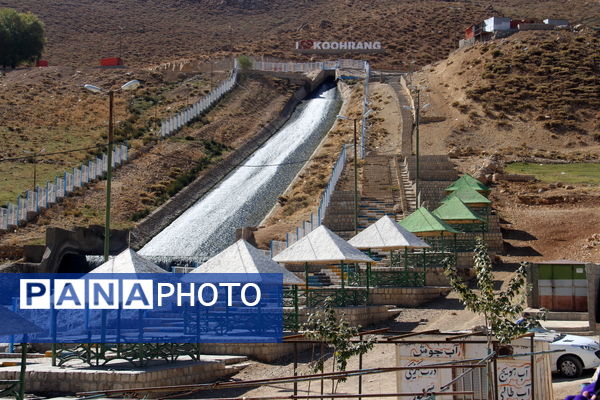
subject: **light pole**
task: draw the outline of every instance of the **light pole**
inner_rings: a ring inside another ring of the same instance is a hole
[[[107,172],[106,195],[105,220],[104,249],[104,262],[108,261],[109,257],[110,231],[110,218],[111,196],[112,164],[113,134],[114,129],[113,124],[114,92],[112,89],[107,91],[97,86],[87,84],[83,87],[89,91],[95,93],[107,93],[109,97],[109,121],[108,132],[107,155]],[[124,91],[133,90],[140,86],[140,82],[137,80],[132,80],[121,86],[120,90]]]
[[[418,208],[420,206],[419,201],[419,194],[420,160],[420,145],[419,141],[420,137],[419,133],[420,119],[420,110],[428,108],[431,104],[425,104],[422,108],[420,105],[420,89],[416,87],[415,118],[415,161],[416,166],[415,185],[415,194]],[[408,106],[402,106],[407,109],[411,108]]]
[[[338,119],[347,120],[352,120],[353,122],[354,134],[353,138],[354,148],[354,162],[353,160],[354,168],[354,228],[355,234],[358,234],[358,210],[359,206],[358,199],[358,154],[357,150],[358,146],[357,139],[357,122],[359,118],[351,118],[346,116],[338,115],[337,116]],[[366,118],[373,110],[368,110],[361,118]]]

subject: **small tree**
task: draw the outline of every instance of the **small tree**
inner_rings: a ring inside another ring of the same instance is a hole
[[[474,263],[478,292],[468,287],[466,283],[459,277],[456,267],[447,262],[445,266],[445,274],[449,279],[451,287],[460,297],[466,308],[478,314],[483,315],[488,339],[488,348],[491,344],[491,339],[493,335],[503,344],[508,343],[517,337],[525,333],[531,328],[539,325],[537,317],[531,317],[520,323],[516,323],[516,319],[522,314],[528,289],[526,283],[526,263],[521,263],[504,291],[494,291],[494,277],[492,271],[492,264],[487,251],[487,247],[481,238],[477,238],[474,254]]]
[[[364,354],[373,348],[374,343],[372,337],[364,341],[356,342],[352,342],[352,338],[358,336],[360,327],[351,327],[345,320],[343,314],[338,321],[333,305],[333,299],[329,297],[325,301],[323,307],[310,314],[302,329],[308,339],[323,342],[333,347],[333,355],[332,372],[339,371],[345,371],[349,360],[353,356]],[[320,354],[320,358],[310,363],[310,368],[313,373],[323,372],[325,360],[324,356]],[[339,382],[345,381],[345,378],[339,378],[336,384],[332,383],[332,393],[336,392]]]
[[[251,69],[253,65],[253,64],[252,60],[248,57],[244,55],[237,57],[237,62],[239,67],[242,71],[246,71]]]
[[[4,8],[0,10],[0,66],[14,68],[21,63],[33,61],[41,56],[45,44],[44,29],[44,25],[34,14],[28,13],[20,13],[12,9]]]

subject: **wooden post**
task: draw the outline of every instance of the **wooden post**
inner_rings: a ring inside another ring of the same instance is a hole
[[[362,395],[362,373],[358,378],[358,394],[361,395]],[[359,370],[362,370],[363,368],[363,353],[360,353],[359,356]],[[359,338],[362,343],[363,337],[363,335],[360,335]],[[363,399],[359,395],[358,399],[361,400]]]
[[[19,378],[19,390],[17,398],[19,400],[24,400],[25,382],[26,369],[27,355],[27,348],[28,336],[26,333],[23,337],[23,341],[21,344],[21,362]]]
[[[298,363],[298,347],[297,343],[294,343],[294,377],[298,376],[297,375]],[[298,383],[295,379],[293,388],[294,396],[297,396],[298,392]]]

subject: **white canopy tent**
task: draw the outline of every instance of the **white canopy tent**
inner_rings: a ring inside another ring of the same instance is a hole
[[[240,239],[238,241],[190,272],[191,273],[226,273],[259,274],[265,273],[274,274],[283,274],[283,285],[297,285],[304,282],[291,272],[269,258],[260,250],[249,244],[246,240]]]
[[[166,273],[167,271],[150,261],[142,257],[133,250],[129,248],[125,250],[93,270],[89,273],[128,273],[132,274],[141,273]]]
[[[359,249],[370,249],[393,250],[409,248],[429,248],[430,245],[398,224],[388,216],[384,216],[348,241],[349,244]]]
[[[273,260],[281,263],[292,264],[304,264],[305,268],[305,283],[308,288],[308,264],[342,264],[342,288],[344,285],[343,268],[343,264],[348,263],[370,263],[374,261],[371,258],[354,247],[323,225],[322,225],[274,257]]]
[[[323,225],[322,225],[274,257],[273,260],[277,262],[289,264],[302,264],[306,263],[319,264],[345,263],[366,262],[373,262],[372,259],[331,231]]]

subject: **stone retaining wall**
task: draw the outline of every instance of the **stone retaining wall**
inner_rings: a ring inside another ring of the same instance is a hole
[[[220,361],[208,362],[193,362],[182,362],[175,365],[164,365],[145,368],[122,370],[86,368],[68,368],[53,367],[46,365],[31,365],[26,373],[26,392],[53,392],[70,393],[108,389],[120,389],[144,387],[202,383],[211,382],[229,375],[235,372],[226,368],[225,363]],[[0,369],[0,380],[19,379],[19,367],[6,367]]]
[[[446,295],[451,289],[448,287],[443,287],[427,286],[429,287],[411,288],[373,288],[369,295],[369,301],[373,304],[381,304],[401,306],[412,307],[416,307],[442,296]]]

